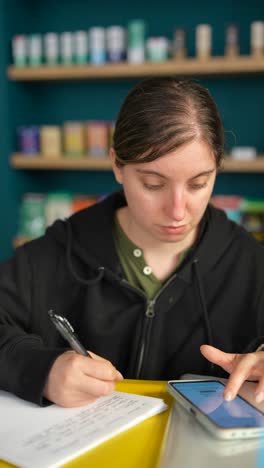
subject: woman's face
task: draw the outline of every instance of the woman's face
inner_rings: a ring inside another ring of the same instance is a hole
[[[216,175],[216,163],[212,152],[206,143],[197,140],[185,145],[178,149],[154,161],[140,164],[130,164],[120,168],[113,164],[113,168],[117,181],[123,185],[128,207],[126,213],[129,225],[133,232],[134,236],[140,243],[140,239],[147,239],[164,243],[181,242],[195,231],[203,215],[212,193]],[[114,153],[111,157],[114,161]]]

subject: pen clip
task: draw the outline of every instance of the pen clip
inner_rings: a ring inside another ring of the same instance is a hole
[[[71,333],[74,333],[74,329],[66,318],[54,313],[53,310],[49,310],[48,313],[51,319],[54,323],[55,325],[59,323],[68,331]]]

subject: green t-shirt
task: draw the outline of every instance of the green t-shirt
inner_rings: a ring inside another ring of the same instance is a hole
[[[163,281],[159,280],[152,272],[151,267],[148,266],[145,260],[143,250],[134,244],[126,235],[116,217],[115,217],[113,229],[115,244],[120,261],[127,280],[129,284],[144,291],[149,299],[153,299],[161,288],[163,284],[167,281],[170,275]],[[188,250],[188,249],[180,254],[179,261],[175,270],[179,267],[186,255]]]

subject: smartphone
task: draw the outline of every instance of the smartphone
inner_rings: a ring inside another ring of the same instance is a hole
[[[215,436],[220,439],[233,439],[250,438],[264,436],[264,413],[256,408],[240,396],[235,397],[233,401],[226,401],[223,396],[225,385],[217,380],[176,380],[168,382],[167,387],[169,393],[203,425],[208,430]]]

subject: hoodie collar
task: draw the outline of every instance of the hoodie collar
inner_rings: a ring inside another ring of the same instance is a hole
[[[119,208],[126,205],[124,194],[120,191],[112,194],[98,203],[86,209],[80,211],[72,215],[68,220],[64,221],[58,220],[47,230],[48,234],[54,238],[67,249],[67,244],[69,241],[69,230],[66,225],[68,223],[70,227],[72,241],[71,246],[71,255],[74,259],[76,255],[83,263],[87,264],[96,269],[103,267],[120,276],[121,270],[120,263],[115,248],[113,236],[113,226],[114,212]]]
[[[112,193],[109,197],[100,202],[71,216],[66,222],[62,221],[57,221],[48,230],[48,235],[55,237],[57,242],[66,246],[69,239],[67,234],[66,223],[70,223],[70,227],[72,235],[71,255],[74,257],[76,255],[85,263],[97,269],[101,266],[119,276],[121,275],[121,268],[114,244],[113,233],[113,226],[114,212],[118,209],[126,205],[126,202],[123,191]],[[178,271],[178,276],[186,282],[191,282],[192,276],[192,260],[198,259],[201,275],[204,276],[215,264],[228,248],[238,231],[238,226],[227,219],[226,215],[223,211],[208,205],[201,221],[198,239],[190,250]]]

